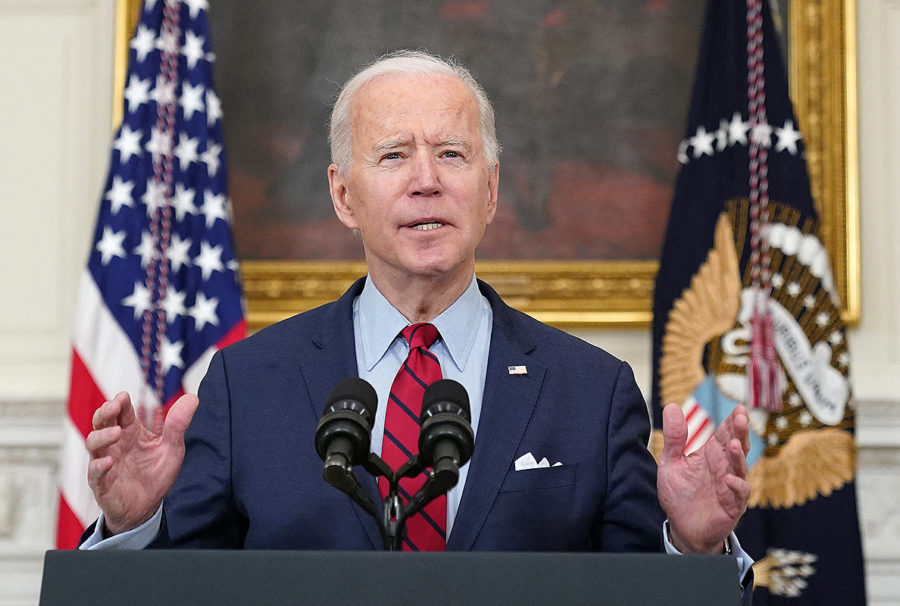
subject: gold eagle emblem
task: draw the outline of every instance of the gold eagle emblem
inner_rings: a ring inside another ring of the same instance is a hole
[[[748,276],[741,275],[735,242],[743,242],[747,200],[731,201],[716,222],[713,247],[670,312],[661,347],[659,386],[662,403],[677,402],[685,408],[690,400],[696,407],[696,389],[711,377],[716,392],[732,401],[747,404],[745,372],[749,349]],[[751,468],[748,478],[752,488],[750,507],[786,508],[800,505],[820,495],[828,495],[854,478],[856,451],[851,432],[854,414],[852,403],[830,420],[806,404],[794,380],[793,368],[784,364],[785,349],[779,351],[785,409],[771,414],[761,409],[751,409],[751,428],[763,450]],[[773,202],[774,217],[782,231],[805,245],[799,252],[786,245],[773,249],[772,270],[780,279],[773,281],[772,299],[779,302],[784,334],[804,336],[829,379],[846,379],[845,346],[842,329],[821,320],[829,314],[837,316],[834,305],[808,256],[814,226],[794,227],[798,221],[789,207]],[[662,447],[661,432],[654,432],[652,448],[657,455]]]

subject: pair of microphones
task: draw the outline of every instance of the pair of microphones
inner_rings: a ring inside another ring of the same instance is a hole
[[[405,521],[428,503],[456,485],[459,478],[459,468],[469,460],[474,449],[474,433],[471,426],[469,398],[464,387],[456,381],[444,379],[432,383],[425,389],[420,415],[419,452],[394,471],[377,455],[370,452],[372,426],[377,408],[377,393],[368,382],[359,378],[347,378],[337,384],[328,399],[315,433],[315,448],[323,462],[323,479],[348,495],[379,522],[379,527],[386,550],[400,550]],[[375,477],[384,476],[388,483],[388,493],[384,500],[380,519],[374,502],[361,486],[353,471],[353,466],[361,466]],[[405,504],[399,496],[399,479],[414,476],[426,471],[426,482]]]

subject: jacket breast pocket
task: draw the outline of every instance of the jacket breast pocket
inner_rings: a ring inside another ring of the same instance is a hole
[[[555,467],[531,469],[518,471],[512,470],[508,472],[499,492],[521,492],[561,488],[575,485],[577,465],[563,465]]]

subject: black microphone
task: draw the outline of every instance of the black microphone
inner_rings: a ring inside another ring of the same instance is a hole
[[[434,489],[442,493],[456,485],[459,475],[459,468],[469,460],[474,448],[474,434],[470,421],[470,405],[466,389],[459,383],[449,379],[442,379],[431,384],[425,391],[420,417],[421,429],[418,443],[420,455],[426,467],[432,467],[434,471]]]
[[[328,399],[315,433],[315,445],[317,453],[324,460],[323,477],[328,483],[349,494],[356,489],[358,483],[352,473],[352,466],[364,463],[369,453],[372,427],[377,404],[377,395],[373,387],[361,378],[347,378],[336,384]]]

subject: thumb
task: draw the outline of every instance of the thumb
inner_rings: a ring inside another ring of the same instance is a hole
[[[683,456],[688,434],[688,430],[687,423],[681,410],[677,404],[671,403],[666,405],[663,411],[663,430],[664,444],[661,458],[666,459],[677,459]]]
[[[183,442],[184,433],[190,424],[199,404],[199,399],[194,394],[185,394],[178,399],[170,408],[166,416],[164,424],[162,438],[164,442],[171,446],[175,446]]]

